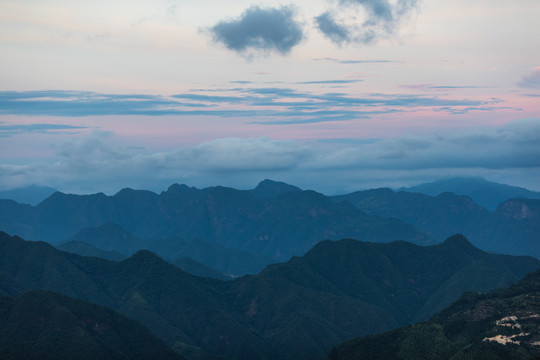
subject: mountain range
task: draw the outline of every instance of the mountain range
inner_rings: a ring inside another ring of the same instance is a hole
[[[451,359],[455,360],[476,359],[494,360],[523,359],[538,359],[540,355],[540,271],[536,271],[517,283],[507,288],[487,293],[466,293],[450,307],[432,317],[429,321],[412,325],[385,333],[350,340],[331,350],[328,360],[349,360],[356,359],[389,360],[408,359],[412,360],[437,359]]]
[[[224,359],[323,359],[331,348],[348,339],[365,334],[373,334],[425,319],[456,299],[466,290],[486,291],[513,283],[540,266],[540,261],[533,258],[488,254],[472,246],[463,236],[457,235],[438,245],[420,246],[401,241],[382,244],[352,240],[323,241],[301,257],[294,257],[285,263],[270,265],[259,274],[246,276],[230,281],[221,281],[190,275],[148,251],[139,251],[124,261],[116,262],[62,252],[43,242],[30,242],[0,232],[0,289],[6,295],[17,297],[29,290],[39,289],[52,291],[112,308],[141,323],[171,348],[190,359],[202,359],[220,356]]]
[[[325,239],[355,238],[362,240],[381,242],[404,240],[419,244],[435,244],[457,233],[463,234],[476,246],[484,250],[503,254],[540,256],[540,200],[528,199],[507,199],[491,212],[468,197],[445,192],[436,196],[386,189],[376,189],[329,197],[280,182],[264,180],[253,190],[242,190],[220,187],[202,189],[190,188],[184,185],[173,185],[165,192],[158,194],[149,191],[125,189],[113,196],[101,194],[85,195],[70,195],[57,192],[36,206],[20,204],[10,200],[0,200],[0,229],[33,240],[44,240],[71,252],[117,260],[129,256],[142,249],[150,250],[172,263],[181,264],[180,258],[188,258],[218,272],[234,277],[257,273],[269,264],[303,254],[318,242]],[[476,185],[488,182],[472,179]],[[464,182],[458,178],[448,183]],[[184,266],[191,271],[196,268]]]
[[[231,276],[236,276],[249,273],[254,274],[259,272],[267,265],[276,261],[272,258],[262,255],[224,246],[216,242],[209,242],[196,238],[188,241],[178,237],[173,237],[157,239],[142,239],[123,229],[115,223],[109,222],[100,226],[91,228],[85,228],[68,238],[67,242],[56,245],[58,249],[86,256],[95,256],[112,260],[121,260],[112,258],[117,254],[125,258],[142,249],[149,250],[177,265],[184,263],[181,259],[188,258],[210,268]]]
[[[256,189],[252,191],[218,187],[208,188],[200,190],[182,185],[172,185],[167,191],[158,195],[148,191],[125,189],[112,196],[107,196],[101,193],[90,195],[70,195],[57,192],[36,206],[22,205],[10,200],[0,200],[0,229],[11,234],[16,234],[30,240],[46,241],[56,245],[62,243],[83,229],[95,227],[112,222],[140,239],[181,238],[187,240],[198,239],[251,253],[258,254],[279,261],[286,260],[295,255],[301,255],[321,240],[348,237],[371,241],[382,241],[405,240],[420,244],[431,244],[437,241],[421,230],[395,219],[385,219],[367,214],[347,203],[335,203],[323,195],[312,191],[289,191],[273,197],[256,197],[253,193],[266,193]],[[139,246],[133,237],[132,247],[123,252],[118,249],[103,249],[129,253]],[[119,238],[117,242],[128,242],[131,240]]]
[[[432,196],[436,196],[445,192],[450,192],[469,197],[478,204],[493,212],[500,204],[509,199],[521,198],[526,199],[540,199],[540,192],[535,192],[524,188],[491,182],[479,177],[457,177],[455,178],[444,178],[433,182],[421,184],[415,186],[399,189],[409,192],[414,192],[421,193]]]
[[[494,213],[477,204],[469,197],[447,192],[438,195],[434,197],[422,194],[402,191],[395,192],[389,189],[373,189],[375,190],[360,191],[344,195],[331,197],[336,202],[347,202],[367,213],[385,218],[395,218],[421,229],[441,241],[449,236],[458,233],[465,235],[474,245],[484,250],[501,253],[519,255],[531,255],[540,258],[540,200],[530,199],[509,199],[500,204]]]

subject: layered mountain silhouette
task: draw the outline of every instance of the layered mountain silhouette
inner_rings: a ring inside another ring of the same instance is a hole
[[[59,250],[84,256],[98,257],[101,258],[114,261],[119,261],[123,260],[128,257],[128,256],[115,251],[109,251],[103,250],[95,246],[85,242],[81,241],[72,240],[56,246]]]
[[[402,191],[395,192],[389,189],[375,189],[332,197],[333,201],[346,201],[369,214],[387,218],[395,218],[422,229],[436,238],[442,240],[456,233],[462,233],[476,246],[489,251],[508,254],[521,255],[532,255],[540,258],[540,200],[530,199],[509,199],[500,204],[493,213],[475,203],[471,198],[446,192],[434,197],[422,194]]]
[[[540,258],[540,199],[507,199],[492,212],[474,202],[470,197],[445,192],[436,196],[385,189],[377,189],[330,197],[311,191],[304,191],[286,183],[264,180],[255,189],[246,191],[220,187],[207,188],[202,190],[181,185],[174,185],[159,195],[149,191],[125,189],[113,196],[101,194],[87,195],[71,195],[56,193],[35,207],[8,200],[0,200],[0,229],[33,240],[44,240],[75,253],[113,259],[134,254],[137,250],[148,249],[172,263],[186,257],[232,277],[257,273],[269,264],[303,254],[319,241],[326,239],[355,238],[363,240],[381,242],[404,240],[419,244],[435,244],[457,233],[462,233],[476,246],[487,251],[516,255],[532,255]],[[487,184],[488,189],[496,185],[480,179],[456,179],[448,183]],[[512,189],[505,196],[520,190]],[[81,242],[97,248],[93,250]]]
[[[108,260],[119,261],[126,259],[128,256],[119,253],[115,251],[105,251],[85,242],[79,241],[69,241],[67,242],[56,246],[57,249],[63,251],[84,256],[96,257]],[[173,264],[189,274],[223,280],[231,280],[233,276],[228,276],[217,270],[211,268],[187,256],[183,256],[173,261]],[[101,239],[97,235],[96,237],[92,237],[92,239]],[[84,233],[88,234],[88,229],[85,229]],[[252,256],[247,259],[252,260]]]
[[[203,277],[221,280],[231,280],[234,278],[225,274],[217,270],[211,268],[189,257],[182,257],[175,260],[173,264],[189,274],[198,276]]]
[[[253,191],[245,191],[222,187],[214,187],[201,190],[175,184],[159,195],[148,191],[125,189],[112,196],[107,196],[101,193],[90,195],[70,195],[57,192],[35,207],[18,204],[9,200],[0,200],[0,228],[11,234],[16,234],[30,240],[38,240],[59,244],[84,229],[101,226],[112,222],[139,239],[181,238],[187,240],[198,239],[236,249],[265,256],[275,260],[287,260],[293,255],[301,255],[321,240],[348,237],[381,242],[404,240],[420,244],[432,244],[436,241],[423,231],[395,219],[385,219],[367,214],[347,203],[335,203],[323,195],[313,191],[291,191],[281,192],[282,186],[290,190],[291,186],[270,183],[266,181]],[[130,253],[142,247],[136,239],[117,234],[118,248],[105,248],[89,241],[71,238],[70,240],[85,241],[104,250],[113,250],[122,253]],[[270,192],[279,194],[273,197],[264,197]]]
[[[161,341],[156,338],[143,326],[111,309],[48,291],[29,291],[16,299],[0,295],[0,357],[4,360],[26,360],[41,359],[45,360],[72,359],[88,359],[105,360],[128,359],[139,360],[152,359],[177,360],[184,359],[170,349]]]
[[[420,323],[378,335],[353,339],[332,350],[327,360],[378,359],[391,360],[396,359],[453,359],[457,360],[474,359],[499,360],[514,359],[539,359],[540,352],[540,272],[536,271],[521,281],[507,288],[487,293],[466,293],[451,306],[431,318],[428,322]]]
[[[473,201],[491,211],[495,210],[499,204],[507,200],[515,198],[534,199],[540,199],[540,193],[531,191],[527,189],[488,181],[479,177],[457,177],[455,178],[448,178],[401,189],[410,192],[414,192],[426,194],[432,196],[436,196],[445,192],[451,192],[456,194],[470,197]]]
[[[36,205],[57,191],[56,189],[50,187],[38,186],[34,185],[32,186],[18,188],[10,190],[6,190],[0,191],[0,199],[10,199],[22,204]]]
[[[61,252],[44,242],[29,242],[0,232],[0,290],[12,296],[31,289],[44,289],[110,307],[141,323],[174,350],[193,359],[202,359],[209,356],[220,356],[225,359],[323,359],[333,346],[356,336],[381,332],[427,318],[469,290],[489,290],[513,283],[540,266],[535,258],[488,254],[475,248],[462,236],[455,236],[438,245],[424,247],[400,241],[384,244],[351,240],[323,241],[301,257],[295,257],[286,263],[271,265],[259,274],[247,276],[231,281],[220,281],[190,275],[148,251],[140,251],[124,261],[115,262]]]
[[[83,229],[69,238],[67,242],[57,245],[58,249],[86,256],[95,256],[111,260],[109,252],[133,255],[137,250],[146,249],[152,251],[167,260],[178,265],[182,263],[182,259],[187,257],[208,267],[233,276],[259,272],[267,265],[276,261],[272,258],[224,246],[219,243],[205,241],[197,238],[188,241],[178,237],[155,239],[142,239],[123,229],[115,223],[109,222],[97,227]],[[81,246],[73,246],[81,243],[86,244],[86,249]],[[90,247],[96,249],[91,251]]]

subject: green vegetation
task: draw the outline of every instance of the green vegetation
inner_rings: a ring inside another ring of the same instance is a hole
[[[451,306],[433,317],[428,322],[420,323],[381,334],[351,340],[332,350],[328,358],[329,360],[370,359],[400,360],[411,359],[447,359],[458,360],[481,359],[492,360],[515,359],[537,359],[540,355],[540,270],[529,275],[524,279],[508,288],[487,293],[467,293]]]
[[[61,359],[124,360],[149,359],[180,360],[183,359],[171,350],[161,341],[157,339],[143,326],[108,308],[47,291],[31,291],[16,299],[0,296],[0,356],[3,360],[44,359],[56,360]]]

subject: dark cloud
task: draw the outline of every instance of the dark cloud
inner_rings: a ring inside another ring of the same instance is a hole
[[[518,86],[526,88],[540,89],[540,67],[535,67],[531,73],[523,77],[519,83],[518,81]]]
[[[337,9],[327,11],[314,19],[316,28],[322,32],[325,36],[338,45],[345,43],[371,43],[383,38],[391,37],[395,35],[404,18],[417,9],[419,0],[398,0],[392,3],[387,0],[339,0]],[[357,20],[361,12],[363,15],[363,23]]]
[[[368,14],[367,22],[384,21],[389,22],[393,20],[394,16],[393,13],[394,11],[389,1],[385,0],[340,0],[340,4],[347,4],[345,5],[355,4],[360,5],[364,7]]]
[[[325,12],[319,16],[315,17],[315,23],[317,28],[327,37],[336,44],[340,44],[345,43],[350,41],[350,31],[348,27],[338,23],[335,19],[334,15],[329,12]]]
[[[229,49],[234,51],[244,56],[263,55],[267,55],[273,51],[283,54],[289,53],[293,47],[297,45],[303,40],[304,36],[301,24],[295,20],[295,13],[292,7],[268,8],[263,8],[256,6],[252,6],[245,11],[238,19],[223,21],[209,29],[214,41],[223,44]]]

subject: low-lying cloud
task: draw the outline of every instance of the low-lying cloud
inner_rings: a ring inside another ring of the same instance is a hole
[[[240,54],[247,57],[258,55],[267,55],[272,52],[276,52],[282,54],[287,54],[297,45],[303,40],[304,36],[302,26],[295,18],[295,12],[292,7],[266,8],[256,6],[252,6],[245,11],[239,18],[235,19],[222,21],[209,29],[214,41],[222,44],[227,48]]]
[[[96,131],[72,141],[68,141],[56,147],[56,155],[51,161],[24,165],[0,164],[0,189],[37,183],[67,191],[113,192],[125,187],[156,189],[159,185],[165,187],[177,181],[200,187],[214,185],[248,187],[265,178],[273,178],[329,193],[358,190],[361,184],[372,182],[372,186],[385,186],[396,185],[396,179],[409,178],[430,179],[448,176],[498,174],[500,179],[517,173],[540,174],[540,119],[529,119],[514,122],[491,130],[436,133],[423,136],[406,136],[384,139],[337,139],[335,144],[330,138],[308,143],[296,141],[265,138],[224,138],[167,151],[153,151],[120,145],[114,134]],[[399,185],[408,185],[403,180]]]

